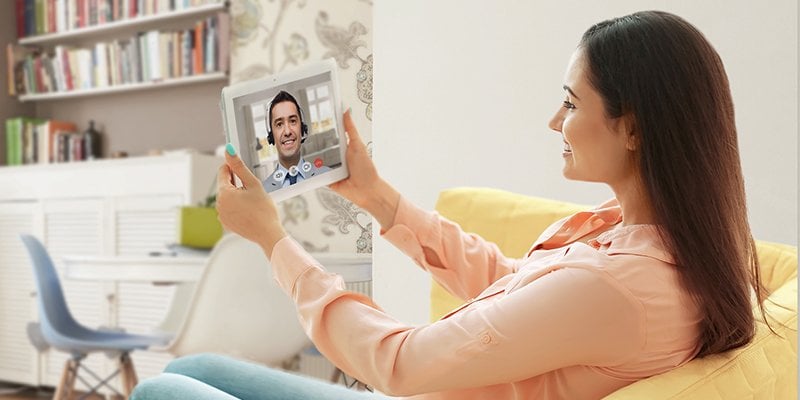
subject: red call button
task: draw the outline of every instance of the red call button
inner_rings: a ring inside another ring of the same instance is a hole
[[[314,161],[314,164],[316,168],[321,168],[323,166],[323,162],[320,158],[316,158]]]

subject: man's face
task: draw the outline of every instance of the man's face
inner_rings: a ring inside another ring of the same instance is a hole
[[[301,123],[299,113],[295,105],[290,101],[284,101],[275,105],[272,110],[272,115],[271,128],[280,159],[292,159],[299,155],[301,147]]]

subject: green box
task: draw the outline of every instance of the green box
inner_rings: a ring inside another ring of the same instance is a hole
[[[178,243],[183,246],[207,249],[212,248],[222,236],[223,229],[218,219],[216,209],[207,207],[181,207],[179,213],[179,222]]]

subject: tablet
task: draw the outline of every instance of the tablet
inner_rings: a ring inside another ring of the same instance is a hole
[[[264,188],[276,202],[293,196],[346,178],[348,174],[345,152],[347,143],[342,122],[342,114],[336,63],[332,58],[260,79],[242,82],[223,88],[221,96],[221,110],[228,142],[234,145],[243,161],[261,181]]]

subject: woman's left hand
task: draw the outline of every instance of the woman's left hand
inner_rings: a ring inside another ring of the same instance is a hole
[[[260,245],[268,257],[271,257],[272,251],[275,244],[286,235],[278,216],[277,209],[273,201],[263,188],[262,182],[251,172],[237,155],[231,155],[226,151],[225,162],[220,168],[218,174],[218,187],[216,208],[220,222],[226,229]],[[243,187],[235,187],[234,175],[240,177]]]

